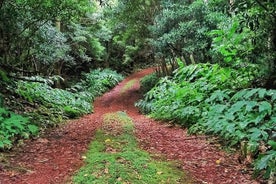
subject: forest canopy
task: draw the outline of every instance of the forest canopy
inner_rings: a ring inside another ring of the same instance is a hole
[[[106,0],[97,1],[81,0],[72,0],[68,1],[62,0],[55,1],[49,0],[38,1],[26,0],[2,0],[0,4],[0,15],[1,19],[0,28],[0,63],[2,72],[19,71],[24,75],[37,74],[45,76],[75,74],[88,68],[109,67],[122,71],[127,69],[131,70],[135,64],[168,62],[180,57],[186,64],[207,62],[216,63],[227,66],[241,66],[245,63],[252,63],[261,66],[263,74],[269,81],[274,80],[275,62],[275,0],[269,0],[262,1],[256,0],[231,0],[227,1],[219,0],[187,0],[183,1],[143,0],[128,1]]]

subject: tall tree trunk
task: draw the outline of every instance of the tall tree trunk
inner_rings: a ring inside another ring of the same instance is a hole
[[[55,68],[54,70],[54,74],[58,76],[61,76],[62,74],[62,69],[64,61],[62,60],[58,60],[60,61],[57,61],[54,68]],[[56,28],[60,33],[61,29],[61,23],[60,19],[57,18],[56,21]],[[55,82],[55,83],[54,87],[57,88],[61,88],[61,82],[58,78]]]

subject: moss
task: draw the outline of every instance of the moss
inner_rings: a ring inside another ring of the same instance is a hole
[[[176,183],[192,183],[190,179],[188,179],[183,171],[177,168],[177,164],[171,162],[167,162],[154,158],[148,153],[138,148],[137,142],[133,133],[134,129],[132,120],[123,112],[118,112],[116,113],[111,113],[104,115],[103,129],[98,130],[93,141],[90,145],[89,150],[84,157],[86,163],[76,174],[73,178],[73,183],[95,183],[99,184],[104,183],[135,183],[144,184],[167,183],[173,184]]]

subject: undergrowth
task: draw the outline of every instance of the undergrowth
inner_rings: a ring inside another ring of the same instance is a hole
[[[157,83],[159,79],[158,75],[156,74],[158,73],[153,73],[148,75],[147,75],[141,79],[140,83],[141,85],[141,91],[143,94],[151,90]]]
[[[111,184],[116,183],[120,184],[129,183],[145,184],[150,183],[154,184],[165,183],[191,183],[191,181],[187,179],[183,172],[177,168],[175,164],[153,159],[150,154],[139,149],[133,133],[133,124],[131,119],[123,112],[104,114],[104,119],[103,128],[97,131],[92,143],[91,144],[87,153],[83,158],[85,159],[85,166],[83,166],[73,178],[73,183],[92,183],[109,183]]]
[[[39,104],[39,108],[28,114],[31,118],[31,120],[41,127],[45,127],[54,126],[55,124],[60,122],[64,119],[71,118],[75,118],[93,111],[92,102],[96,97],[102,94],[109,89],[114,86],[123,79],[123,76],[109,69],[97,69],[83,75],[83,79],[70,88],[65,90],[61,89],[53,88],[49,85],[52,84],[45,80],[41,79],[42,82],[33,82],[21,81],[17,82],[17,88],[16,93],[29,102]]]
[[[8,149],[12,147],[13,143],[20,139],[24,139],[28,138],[33,135],[36,135],[38,132],[38,127],[30,123],[29,119],[20,115],[16,114],[12,112],[8,111],[2,107],[0,107],[0,150],[3,149]]]
[[[22,139],[29,138],[30,136],[38,134],[38,130],[42,131],[47,128],[55,126],[66,119],[71,118],[75,118],[93,111],[92,103],[95,98],[114,86],[123,79],[123,76],[109,69],[98,69],[85,74],[81,80],[71,88],[65,90],[56,88],[52,88],[54,78],[43,78],[39,76],[27,78],[24,78],[27,80],[20,80],[14,83],[5,84],[9,87],[3,88],[6,91],[10,91],[12,94],[10,99],[6,98],[7,102],[3,100],[2,95],[0,95],[0,149],[7,149],[12,148],[13,144]],[[17,112],[25,115],[20,115],[12,112],[5,109],[4,104],[6,105],[10,103],[15,104],[19,107],[14,110]],[[0,70],[0,75],[3,79],[3,75]],[[19,101],[15,99],[19,97]],[[54,76],[59,79],[59,76]],[[38,81],[36,82],[29,82],[31,81]]]
[[[151,117],[158,119],[172,121],[188,128],[190,133],[202,133],[215,135],[220,137],[224,140],[225,144],[235,147],[240,147],[241,143],[246,145],[240,148],[243,149],[255,159],[254,166],[257,174],[261,173],[267,179],[271,173],[275,173],[276,169],[276,139],[276,109],[275,105],[276,99],[276,90],[269,90],[262,88],[250,88],[251,82],[256,76],[257,72],[254,65],[250,65],[246,68],[235,69],[231,68],[223,68],[216,64],[198,64],[185,67],[180,65],[179,69],[175,71],[173,77],[166,77],[161,79],[156,86],[147,93],[143,99],[136,103],[143,113],[149,113]]]

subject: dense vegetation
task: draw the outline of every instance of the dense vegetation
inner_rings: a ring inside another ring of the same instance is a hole
[[[149,113],[155,118],[173,121],[189,128],[190,133],[203,133],[219,136],[232,146],[241,148],[256,158],[255,167],[257,171],[265,171],[264,176],[269,177],[270,173],[275,173],[275,159],[276,155],[275,144],[275,120],[276,52],[276,9],[274,0],[170,0],[119,0],[46,0],[42,1],[26,0],[1,0],[0,5],[0,87],[1,91],[0,102],[0,148],[8,148],[19,139],[36,135],[39,130],[56,125],[65,118],[74,118],[92,111],[91,101],[98,95],[113,86],[122,79],[121,75],[112,71],[128,73],[135,68],[150,64],[158,64],[158,73],[149,76],[142,81],[146,94],[144,100],[137,103],[144,113]],[[104,70],[98,68],[112,68]]]
[[[149,26],[151,34],[150,42],[155,51],[155,60],[160,63],[161,72],[172,75],[160,79],[153,89],[146,93],[144,99],[138,102],[137,106],[145,113],[149,113],[152,117],[177,123],[188,128],[190,133],[203,133],[219,136],[228,145],[241,148],[242,156],[248,161],[255,160],[254,165],[256,174],[264,170],[263,176],[275,181],[276,147],[275,92],[275,35],[275,6],[272,1],[219,1],[198,1],[160,1],[160,6],[154,18],[154,23]],[[155,74],[146,77],[141,82],[146,92],[148,87],[153,85],[156,80]],[[166,66],[171,63],[171,68]],[[174,70],[178,65],[178,69]]]
[[[241,147],[244,157],[250,155],[254,158],[258,157],[255,166],[257,170],[267,169],[267,176],[275,170],[275,164],[276,152],[275,147],[276,143],[275,139],[276,125],[275,117],[276,113],[275,108],[276,90],[268,90],[264,88],[248,88],[256,73],[254,67],[246,72],[243,69],[237,70],[230,68],[223,68],[216,64],[199,64],[186,67],[179,67],[174,73],[173,77],[169,78],[167,77],[160,79],[155,87],[145,94],[145,98],[136,104],[144,112],[149,113],[152,117],[163,120],[174,122],[188,128],[190,133],[202,133],[215,135],[221,137],[226,145]]]
[[[38,126],[42,131],[46,128],[54,126],[66,119],[71,118],[75,118],[88,113],[91,113],[93,109],[92,102],[95,98],[112,87],[114,87],[117,83],[123,79],[123,76],[109,69],[99,70],[92,70],[91,72],[84,74],[83,79],[69,88],[62,89],[53,88],[49,85],[53,82],[50,80],[46,80],[40,77],[35,77],[36,81],[40,80],[40,82],[33,82],[20,80],[16,82],[14,87],[15,95],[22,99],[24,103],[30,105],[29,110],[23,109],[20,111],[25,111],[26,118],[8,111],[2,107],[0,107],[0,120],[1,124],[0,129],[0,148],[10,148],[15,141],[20,138],[29,138],[30,135],[34,135],[38,133]],[[20,108],[27,108],[22,103]]]

